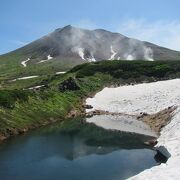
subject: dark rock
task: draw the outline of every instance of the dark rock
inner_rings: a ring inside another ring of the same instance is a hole
[[[59,90],[62,92],[67,91],[73,91],[80,90],[80,88],[76,82],[74,78],[71,77],[61,83],[59,86]]]
[[[27,132],[29,130],[25,128],[23,129],[19,129],[18,133],[19,131],[19,134],[23,134]],[[17,135],[17,134],[16,133],[16,135]]]
[[[140,115],[144,116],[148,116],[148,113],[144,112],[140,112]]]
[[[90,105],[83,105],[83,108],[88,109],[92,109],[94,107]]]
[[[136,119],[141,119],[142,117],[142,115],[140,115],[136,117],[138,118]]]
[[[164,156],[159,150],[155,150],[157,151],[157,153],[154,157],[154,158],[158,164],[159,165],[162,163],[166,163],[168,159],[168,157]]]
[[[87,113],[86,116],[86,118],[90,118],[93,117],[94,114],[92,113]]]
[[[158,151],[167,158],[170,158],[171,156],[171,155],[167,149],[165,149],[167,148],[163,146],[160,146],[155,148],[156,150],[157,151]]]
[[[161,130],[164,126],[165,128],[165,124],[161,124],[163,125],[160,125]]]

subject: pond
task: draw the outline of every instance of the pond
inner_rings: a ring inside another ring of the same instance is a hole
[[[86,124],[84,119],[73,119],[36,130],[26,134],[14,137],[0,144],[0,179],[5,180],[50,180],[48,179],[57,180],[97,180],[118,180],[127,178],[137,174],[146,169],[157,165],[155,158],[157,152],[150,149],[142,143],[145,141],[152,138],[152,137],[130,133],[112,131],[108,131],[104,129],[88,123]]]

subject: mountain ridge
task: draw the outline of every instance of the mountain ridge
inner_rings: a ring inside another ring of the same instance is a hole
[[[41,74],[46,74],[58,72],[62,71],[66,71],[79,64],[98,61],[105,60],[147,60],[151,61],[158,60],[180,60],[180,52],[172,50],[144,41],[142,41],[128,37],[116,32],[111,32],[103,29],[99,29],[91,30],[79,28],[69,25],[62,28],[59,28],[48,34],[20,48],[6,54],[0,55],[0,67],[1,75],[6,78],[7,77],[15,78],[17,77]]]
[[[33,56],[28,58],[45,58],[49,55],[56,57],[59,56],[66,56],[64,57],[72,56],[77,57],[77,55],[83,60],[87,58],[87,60],[93,58],[94,55],[96,60],[102,60],[111,59],[111,55],[116,53],[113,59],[133,60],[137,59],[148,60],[156,59],[154,60],[180,60],[180,52],[163,47],[150,43],[146,41],[142,41],[132,38],[128,37],[116,32],[112,32],[102,29],[89,30],[81,28],[77,28],[70,25],[64,26],[66,27],[56,29],[56,30],[22,47],[9,53],[17,52],[22,54],[26,56]],[[98,52],[98,47],[102,51],[107,51],[105,52]],[[9,54],[10,53],[3,54],[3,56]],[[82,57],[83,53],[86,58]],[[157,50],[161,52],[156,52]],[[147,53],[147,55],[144,54]]]

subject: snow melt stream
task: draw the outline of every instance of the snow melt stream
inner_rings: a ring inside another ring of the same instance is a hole
[[[176,79],[172,80],[162,81],[157,82],[140,84],[132,86],[124,86],[116,88],[105,88],[100,92],[96,94],[94,98],[87,99],[87,104],[92,105],[94,109],[105,110],[105,111],[125,113],[128,114],[139,114],[140,112],[155,113],[168,107],[173,105],[178,106],[171,121],[167,126],[162,129],[160,137],[158,139],[158,143],[156,147],[164,146],[168,151],[171,155],[166,164],[162,164],[158,166],[153,167],[150,169],[144,171],[136,176],[129,178],[135,180],[140,180],[149,179],[153,180],[160,179],[179,179],[180,175],[180,113],[180,79]]]

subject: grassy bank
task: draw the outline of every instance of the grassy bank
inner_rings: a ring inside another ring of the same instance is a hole
[[[119,85],[129,83],[138,83],[146,81],[151,81],[175,78],[180,77],[180,61],[159,62],[135,61],[102,61],[100,62],[90,63],[79,65],[72,69],[64,75],[54,75],[44,76],[38,79],[40,80],[33,82],[36,84],[30,83],[35,86],[43,84],[45,87],[39,90],[26,90],[29,86],[27,82],[29,80],[23,82],[20,87],[18,82],[13,82],[10,86],[5,82],[3,90],[0,90],[0,135],[1,139],[17,134],[22,133],[30,129],[38,127],[57,121],[61,121],[69,117],[77,116],[83,114],[83,110],[82,104],[84,99],[89,96],[100,90],[104,87],[113,84]]]

